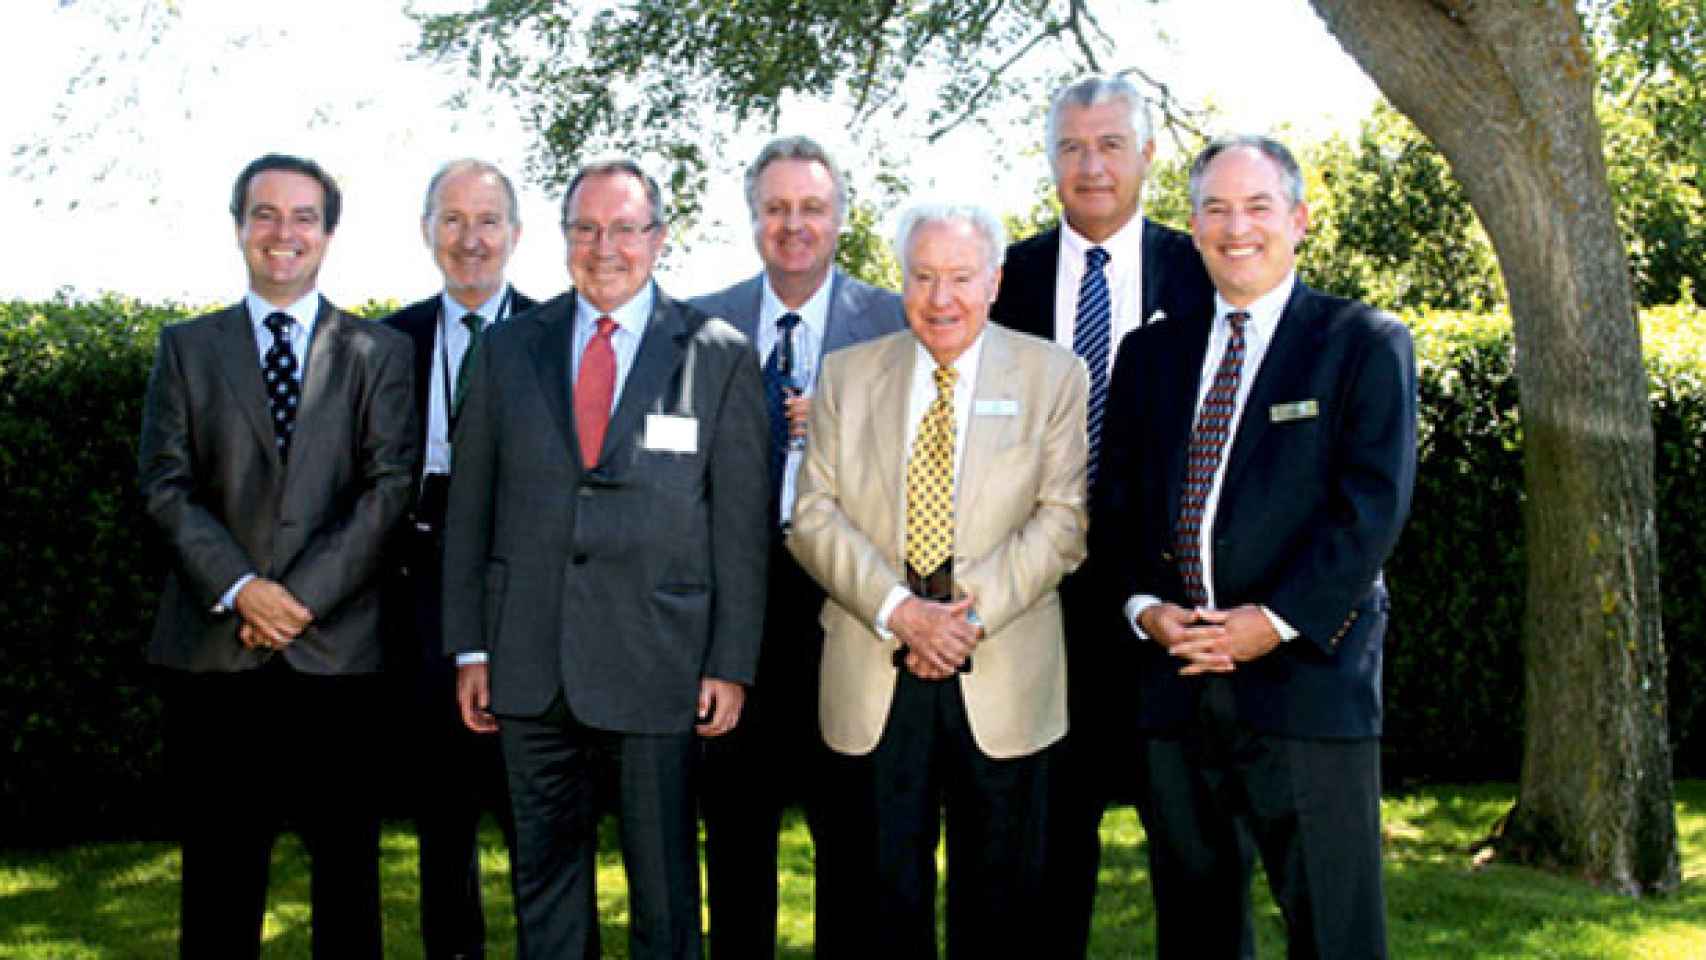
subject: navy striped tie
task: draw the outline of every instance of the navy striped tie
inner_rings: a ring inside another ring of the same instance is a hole
[[[1111,302],[1104,267],[1111,257],[1102,247],[1090,247],[1086,253],[1086,262],[1078,293],[1073,338],[1073,351],[1084,359],[1089,375],[1089,390],[1087,418],[1088,448],[1087,481],[1092,488],[1096,478],[1099,444],[1108,390],[1108,362],[1110,346]]]
[[[1249,318],[1249,313],[1238,311],[1227,315],[1231,334],[1209,390],[1203,400],[1189,444],[1184,484],[1181,494],[1180,513],[1175,532],[1175,550],[1187,596],[1193,606],[1207,606],[1208,600],[1201,550],[1201,529],[1209,493],[1231,431],[1245,350],[1244,327]]]

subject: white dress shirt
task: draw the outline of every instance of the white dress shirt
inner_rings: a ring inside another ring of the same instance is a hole
[[[319,307],[320,294],[314,289],[284,308],[271,303],[252,290],[246,292],[244,300],[256,342],[258,362],[264,367],[266,354],[273,346],[276,337],[264,322],[274,312],[284,312],[294,320],[287,337],[296,361],[293,377],[300,385],[306,369],[309,346]],[[222,595],[213,609],[214,613],[221,614],[233,609],[237,594],[257,575],[251,570],[238,577]]]
[[[448,474],[451,470],[452,454],[450,434],[449,400],[454,396],[455,386],[472,337],[463,320],[468,313],[476,312],[484,318],[488,333],[491,326],[506,319],[512,312],[511,289],[503,283],[495,294],[472,312],[444,291],[440,296],[438,333],[434,336],[434,354],[431,360],[424,473]]]
[[[957,509],[960,471],[963,463],[973,397],[983,343],[982,332],[951,365],[957,372],[953,393],[955,433],[953,462],[954,494]],[[905,449],[909,459],[923,417],[937,395],[934,373],[937,363],[920,343],[915,350],[906,421]],[[888,626],[889,617],[898,606],[913,595],[905,583],[893,586],[878,612],[874,625],[879,635],[885,639],[893,638]],[[900,501],[903,505],[906,501],[905,478],[903,473]]]
[[[1115,358],[1125,335],[1148,319],[1140,316],[1142,305],[1142,246],[1143,218],[1140,212],[1104,243],[1095,244],[1077,232],[1063,219],[1060,226],[1059,253],[1057,268],[1054,337],[1056,343],[1072,350],[1079,289],[1085,272],[1087,250],[1098,245],[1110,255],[1103,268],[1110,294],[1110,335],[1106,376],[1111,378]]]
[[[834,272],[832,268],[814,293],[797,309],[788,308],[774,291],[767,273],[762,282],[762,293],[754,340],[756,355],[761,368],[781,338],[775,322],[786,313],[792,312],[801,317],[792,334],[797,379],[803,381],[804,395],[813,395],[826,335]],[[796,477],[804,455],[802,450],[789,449],[783,469],[778,521],[785,525],[790,521],[796,492]]]
[[[1198,536],[1208,608],[1218,608],[1214,578],[1213,530],[1230,454],[1247,401],[1295,282],[1295,272],[1291,272],[1273,289],[1242,309],[1250,316],[1244,325],[1245,353],[1230,423],[1230,432],[1211,483]],[[1193,428],[1230,340],[1231,328],[1228,315],[1238,309],[1227,303],[1217,291],[1215,298],[1215,315],[1199,378],[1199,388],[1192,420]],[[1128,599],[1125,608],[1127,619],[1141,638],[1147,636],[1136,623],[1143,611],[1161,601],[1155,596],[1139,594]],[[1263,610],[1283,641],[1297,637],[1297,631],[1264,606]]]
[[[575,324],[570,373],[572,386],[578,379],[581,363],[586,347],[598,330],[596,320],[607,315],[618,325],[610,337],[616,363],[615,379],[611,402],[611,413],[619,403],[626,380],[635,360],[650,317],[655,299],[655,284],[649,280],[634,297],[607,314],[597,309],[577,291],[576,296],[576,316],[583,320]]]

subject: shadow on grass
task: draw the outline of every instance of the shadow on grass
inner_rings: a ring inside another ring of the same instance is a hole
[[[1572,879],[1499,864],[1472,870],[1467,850],[1508,806],[1514,793],[1509,785],[1437,786],[1386,797],[1386,885],[1391,953],[1406,958],[1697,958],[1706,955],[1706,780],[1677,784],[1679,836],[1684,858],[1684,883],[1676,895],[1635,900],[1594,889]],[[174,845],[118,842],[35,853],[0,852],[0,957],[24,960],[172,957],[176,950],[179,857]],[[1103,857],[1090,955],[1096,959],[1153,955],[1154,927],[1143,832],[1131,808],[1111,810],[1103,825]],[[307,861],[299,841],[286,835],[275,849],[265,933],[267,957],[307,957],[310,941]],[[813,858],[803,818],[789,814],[780,850],[778,930],[780,957],[799,960],[813,956]],[[385,831],[381,853],[387,958],[420,957],[415,838],[407,825],[392,824]],[[607,818],[600,831],[598,882],[603,957],[628,957],[626,896],[616,824]],[[507,854],[494,825],[482,833],[482,871],[491,958],[513,958],[515,937]],[[1261,877],[1255,885],[1258,945],[1263,957],[1284,956],[1282,924]]]

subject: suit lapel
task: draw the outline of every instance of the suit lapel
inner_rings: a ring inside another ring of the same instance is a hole
[[[1288,384],[1296,377],[1298,371],[1306,369],[1318,338],[1317,309],[1312,292],[1298,281],[1281,315],[1233,434],[1222,490],[1231,490],[1269,429],[1269,409],[1279,400],[1302,399],[1289,394]]]
[[[984,487],[983,464],[994,451],[1002,447],[1012,424],[1019,420],[1019,416],[977,416],[978,401],[991,400],[1009,401],[1021,416],[1027,411],[1017,410],[1023,388],[1023,372],[1018,368],[1010,339],[1004,331],[989,323],[984,330],[983,351],[972,395],[972,408],[968,413],[964,460],[958,472],[957,499],[955,510],[956,542],[964,542],[964,531],[969,518],[973,516],[978,493]]]
[[[533,359],[540,387],[545,397],[545,405],[563,441],[578,468],[584,470],[578,438],[574,428],[573,387],[571,365],[576,317],[576,299],[572,292],[563,295],[561,311],[555,310],[549,305],[522,322],[535,322]]]
[[[855,391],[871,398],[867,440],[878,468],[877,475],[886,481],[878,485],[885,500],[881,510],[871,515],[896,517],[898,525],[895,543],[904,543],[905,505],[895,500],[905,489],[907,451],[905,445],[908,428],[907,418],[914,364],[917,352],[915,337],[908,335],[894,337],[879,357],[880,367],[871,378],[867,389]]]
[[[341,356],[347,345],[347,331],[344,318],[325,298],[321,297],[303,371],[300,405],[297,414],[297,427],[299,431],[318,417],[320,411],[328,402],[327,394],[334,386],[332,382],[336,370],[342,367]]]
[[[252,427],[257,443],[265,449],[275,468],[280,466],[260,365],[252,322],[243,303],[239,302],[227,310],[217,321],[219,332],[217,343],[220,370],[235,401]]]
[[[613,457],[619,445],[628,443],[640,427],[645,413],[671,409],[667,403],[653,411],[654,402],[669,386],[675,372],[681,365],[689,335],[683,308],[655,289],[653,308],[636,357],[623,385],[621,394],[607,430],[599,460],[600,464],[617,462]]]
[[[1170,522],[1178,517],[1189,447],[1197,414],[1197,398],[1201,386],[1202,368],[1213,326],[1213,313],[1193,319],[1179,318],[1167,322],[1168,329],[1180,339],[1180,361],[1173,365],[1152,367],[1150,371],[1159,374],[1165,369],[1166,383],[1160,388],[1168,408],[1175,412],[1165,422],[1174,433],[1171,437],[1163,437],[1160,444],[1166,488],[1166,515]]]

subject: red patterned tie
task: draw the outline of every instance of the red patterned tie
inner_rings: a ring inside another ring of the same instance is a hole
[[[581,447],[583,467],[590,470],[597,465],[609,421],[615,386],[616,362],[611,340],[617,324],[608,316],[597,319],[597,331],[585,348],[574,390],[575,425]]]
[[[1244,327],[1249,318],[1249,313],[1239,311],[1228,314],[1231,334],[1209,390],[1202,403],[1188,449],[1187,466],[1175,536],[1175,550],[1187,595],[1193,606],[1206,606],[1208,602],[1201,551],[1201,529],[1208,496],[1231,431],[1245,350]]]

